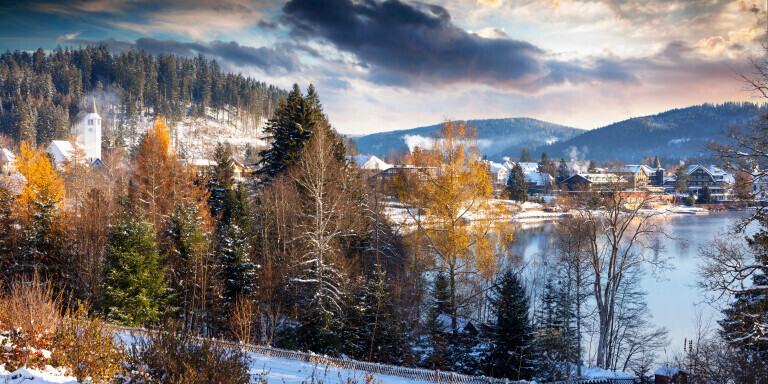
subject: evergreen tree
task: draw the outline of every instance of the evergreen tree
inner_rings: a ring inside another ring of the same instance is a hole
[[[560,161],[559,165],[557,169],[557,182],[560,183],[564,182],[570,175],[570,171],[566,162],[564,158],[561,158]]]
[[[256,265],[251,262],[251,254],[252,248],[249,242],[244,229],[234,222],[232,222],[220,230],[217,241],[218,243],[218,257],[220,265],[221,278],[223,283],[223,296],[225,308],[229,308],[235,301],[239,297],[248,297],[253,294],[256,281]]]
[[[198,207],[195,203],[178,204],[170,217],[170,223],[166,233],[165,239],[167,254],[165,261],[168,268],[170,299],[169,303],[174,311],[179,311],[186,329],[194,328],[205,329],[206,322],[211,322],[213,318],[212,312],[216,311],[217,283],[218,274],[211,252],[209,236],[205,231]]]
[[[297,84],[294,84],[293,89],[285,99],[281,100],[273,118],[269,121],[264,129],[268,139],[272,141],[272,146],[260,152],[261,159],[257,165],[261,167],[256,172],[262,176],[262,180],[266,181],[270,179],[294,162],[309,140],[313,132],[322,117],[322,113],[318,108],[320,103],[313,99],[308,100],[303,97]]]
[[[441,272],[435,275],[432,291],[432,302],[427,313],[426,323],[424,324],[424,328],[427,339],[429,352],[426,360],[423,365],[431,369],[451,369],[451,365],[449,359],[451,344],[449,319],[453,311],[451,306],[450,293],[448,280],[445,274]]]
[[[594,160],[590,160],[589,163],[588,167],[587,172],[588,173],[592,174],[597,172],[597,168],[596,164]]]
[[[484,369],[488,376],[527,380],[533,378],[537,372],[537,357],[534,340],[534,332],[529,320],[529,307],[527,295],[515,274],[511,271],[507,271],[496,285],[489,291],[488,298],[494,318],[492,323],[488,325],[484,331],[489,343],[489,350],[483,361]]]
[[[156,235],[152,227],[141,214],[128,214],[124,212],[115,220],[112,233],[107,244],[105,256],[104,310],[108,318],[121,324],[130,325],[140,325],[159,322],[164,309],[166,290],[164,273],[155,241]]]
[[[554,177],[556,173],[556,168],[553,163],[549,160],[546,152],[543,152],[540,160],[538,163],[538,171],[542,173],[546,173]]]
[[[698,195],[696,201],[697,204],[711,204],[713,203],[713,199],[710,187],[705,185],[704,187],[699,189],[698,191]]]
[[[723,311],[724,318],[718,322],[722,329],[720,333],[724,340],[738,349],[753,353],[764,362],[768,360],[768,312],[768,235],[767,226],[763,223],[763,229],[753,237],[747,240],[755,256],[755,269],[752,275],[752,285],[738,291],[734,295],[734,299],[730,306]]]
[[[579,350],[576,340],[575,330],[571,323],[574,318],[574,301],[569,295],[566,287],[558,283],[550,276],[545,283],[544,290],[536,317],[537,327],[537,347],[540,352],[542,361],[540,374],[548,381],[560,381],[566,379],[569,369],[569,364],[578,364]]]
[[[532,157],[530,152],[527,148],[523,148],[520,155],[519,162],[533,162],[533,157]]]
[[[506,187],[505,189],[510,199],[520,202],[526,202],[528,197],[527,192],[528,188],[522,168],[517,162],[511,170],[506,181]]]
[[[365,281],[355,298],[356,302],[350,307],[357,308],[356,324],[351,325],[354,331],[355,346],[354,351],[355,356],[364,360],[396,364],[402,362],[402,358],[406,344],[403,326],[399,320],[396,309],[393,304],[391,290],[384,271],[376,264],[366,277]]]

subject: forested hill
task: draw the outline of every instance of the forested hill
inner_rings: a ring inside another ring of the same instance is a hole
[[[569,139],[583,132],[582,130],[546,122],[530,118],[504,118],[500,119],[467,120],[467,122],[475,126],[478,134],[478,145],[483,153],[492,159],[499,160],[504,156],[517,157],[523,148],[536,148],[550,142]],[[419,141],[419,138],[429,138],[438,135],[440,124],[430,126],[372,134],[356,139],[359,152],[381,156],[386,156],[393,152],[408,151],[407,141]]]
[[[18,142],[22,140],[43,144],[54,139],[66,139],[69,134],[69,127],[90,104],[93,97],[100,108],[105,107],[102,116],[115,124],[105,124],[104,140],[107,147],[118,139],[117,128],[129,130],[143,117],[164,116],[172,126],[189,118],[212,114],[236,123],[242,129],[256,128],[263,117],[269,117],[286,92],[275,87],[238,74],[224,73],[216,61],[208,61],[201,55],[195,58],[186,58],[162,54],[155,57],[142,51],[130,50],[120,53],[110,53],[106,46],[75,49],[57,49],[47,54],[41,48],[33,53],[17,51],[0,54],[0,132],[10,136]]]
[[[679,109],[675,109],[654,115],[629,119],[586,132],[569,140],[557,142],[534,151],[534,156],[545,150],[550,157],[560,157],[573,158],[575,154],[580,158],[599,160],[619,160],[627,162],[638,162],[644,157],[656,156],[670,158],[707,157],[711,155],[705,148],[706,143],[722,139],[721,132],[729,126],[735,124],[743,124],[754,118],[757,105],[749,103],[727,103],[719,105],[706,104]]]

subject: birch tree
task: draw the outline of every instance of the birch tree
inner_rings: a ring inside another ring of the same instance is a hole
[[[599,209],[593,209],[583,206],[574,210],[575,217],[584,223],[587,242],[587,263],[591,277],[592,293],[594,297],[598,319],[598,338],[596,364],[600,367],[607,367],[616,351],[615,345],[611,345],[612,337],[611,333],[614,328],[622,290],[628,282],[627,276],[630,271],[643,265],[661,268],[666,266],[664,258],[660,256],[662,249],[657,241],[658,237],[667,235],[656,218],[659,214],[641,211],[650,201],[648,194],[638,195],[637,191],[624,191],[622,185],[617,184],[599,194]]]
[[[407,211],[416,226],[416,232],[411,235],[411,240],[420,243],[430,266],[445,273],[449,281],[451,330],[456,334],[459,311],[468,307],[473,299],[482,299],[482,289],[479,293],[477,287],[494,276],[499,266],[499,256],[503,253],[503,249],[512,239],[511,230],[502,220],[507,217],[505,207],[494,202],[492,198],[493,188],[487,167],[481,160],[474,127],[463,122],[446,121],[440,128],[440,137],[432,141],[432,147],[414,151],[413,164],[417,167],[414,175],[401,175],[395,187],[398,198],[410,206]]]

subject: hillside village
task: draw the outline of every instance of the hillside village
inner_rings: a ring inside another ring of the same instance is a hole
[[[676,166],[670,169],[663,168],[657,156],[647,164],[623,164],[616,162],[598,165],[593,161],[548,160],[545,155],[540,161],[515,161],[508,157],[502,162],[482,160],[488,167],[496,197],[500,199],[508,199],[507,184],[514,168],[519,166],[525,181],[527,201],[525,218],[536,217],[529,212],[538,210],[557,211],[555,196],[573,196],[581,193],[615,189],[620,185],[622,190],[635,192],[639,196],[651,196],[645,202],[647,208],[664,209],[680,213],[706,213],[705,209],[674,209],[679,205],[693,206],[702,205],[721,210],[711,204],[724,205],[766,201],[767,182],[761,178],[753,178],[750,172],[744,172],[741,178],[714,165],[693,164]],[[98,112],[96,103],[94,99],[87,113],[71,127],[71,140],[53,140],[45,147],[53,162],[62,166],[72,161],[83,162],[92,167],[113,166],[102,161],[102,119]],[[347,155],[347,160],[365,173],[372,185],[386,189],[398,175],[416,174],[430,171],[425,167],[403,164],[389,164],[374,155]],[[204,157],[199,149],[188,153],[195,157],[181,158],[182,162],[201,174],[209,173],[216,164],[214,160]],[[10,148],[0,148],[0,171],[4,178],[18,178],[14,171],[16,156]],[[230,162],[235,179],[242,182],[255,170],[254,164],[248,164],[231,156]],[[211,146],[210,139],[203,139],[209,149],[203,152],[209,153]],[[122,158],[112,160],[124,164],[129,160]],[[256,143],[266,143],[263,138]]]
[[[726,220],[713,211],[732,210],[759,218],[767,200],[766,153],[724,145],[725,154],[742,160],[745,150],[759,160],[728,163],[723,155],[680,159],[656,156],[630,163],[550,157],[538,147],[487,157],[476,129],[465,121],[445,120],[439,127],[439,136],[385,157],[360,153],[355,142],[334,129],[313,84],[302,90],[297,83],[287,92],[243,76],[224,73],[215,61],[151,55],[133,50],[112,56],[105,48],[0,55],[0,71],[47,85],[61,63],[72,62],[78,91],[27,92],[26,98],[9,98],[17,85],[1,86],[0,147],[0,380],[25,380],[40,373],[77,376],[77,381],[113,382],[116,377],[161,382],[171,376],[196,379],[199,371],[216,377],[205,382],[302,382],[320,368],[337,372],[345,382],[423,382],[595,384],[596,378],[618,384],[682,382],[708,369],[754,368],[753,377],[764,377],[763,350],[766,311],[751,304],[765,301],[766,252],[754,245],[767,244],[765,232],[754,234],[747,246],[742,232],[732,242],[713,243],[696,255],[712,265],[707,294],[728,292],[722,277],[741,283],[746,269],[754,279],[755,293],[737,292],[722,315],[720,339],[699,339],[695,348],[742,355],[693,355],[688,330],[677,335],[689,344],[670,346],[670,330],[653,319],[643,278],[668,267],[660,239],[671,238],[667,223],[681,218]],[[525,143],[558,144],[549,131],[531,139],[542,122],[526,120]],[[517,248],[531,226],[548,242],[531,253]],[[135,85],[132,78],[117,79],[127,68],[148,68],[149,88]],[[99,75],[78,69],[92,54],[99,58]],[[752,133],[764,147],[764,125],[738,127]],[[741,251],[739,262],[752,258],[757,263],[732,263],[732,246]],[[672,316],[691,315],[677,307]],[[364,377],[355,376],[357,367],[365,367]]]

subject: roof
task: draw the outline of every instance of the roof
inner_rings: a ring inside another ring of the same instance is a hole
[[[392,165],[388,164],[377,157],[372,155],[357,155],[353,156],[347,156],[347,159],[357,164],[360,168],[368,170],[384,170],[392,167]]]
[[[101,120],[101,116],[96,113],[88,113],[84,118],[84,120],[93,119],[97,119]]]
[[[733,183],[734,179],[732,174],[720,168],[713,165],[706,166],[702,165],[695,165],[689,169],[687,173],[690,175],[698,169],[702,169],[713,177],[713,180],[716,176],[720,176],[724,182]]]
[[[550,174],[545,173],[528,171],[524,173],[524,178],[527,183],[535,183],[536,186],[547,186],[551,185],[553,179]]]
[[[75,142],[66,141],[60,140],[53,140],[46,149],[46,152],[53,154],[57,163],[69,160],[71,156],[73,156],[76,149],[80,145]]]
[[[195,158],[197,159],[181,159],[180,162],[187,165],[199,167],[205,167],[214,166],[217,164],[213,161],[208,159]]]
[[[575,177],[579,177],[584,179],[591,183],[609,183],[622,182],[626,181],[624,178],[618,175],[609,173],[593,174],[585,173],[581,173],[572,176],[565,180],[566,182],[571,179]]]
[[[502,164],[493,162],[489,162],[489,167],[491,172],[493,173],[497,173],[502,171],[502,170],[506,171],[508,169]]]
[[[16,156],[13,153],[13,152],[6,148],[0,148],[0,162],[9,163],[9,162],[13,162],[16,160]]]
[[[654,372],[654,375],[658,375],[662,376],[671,377],[678,373],[688,373],[680,369],[663,366],[662,366]]]

